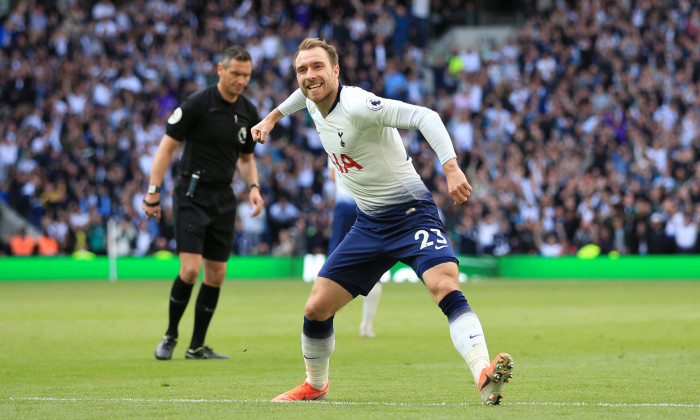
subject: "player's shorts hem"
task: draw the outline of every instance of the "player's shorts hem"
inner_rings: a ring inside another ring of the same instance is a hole
[[[453,262],[459,265],[458,259],[454,257],[439,257],[437,258],[431,259],[422,263],[418,268],[418,273],[419,278],[423,279],[423,274],[428,270],[440,264],[447,262]]]
[[[365,297],[367,293],[362,294],[362,289],[359,287],[355,285],[349,283],[334,279],[326,277],[327,278],[332,281],[336,283],[342,287],[352,295],[353,299],[357,297],[358,295],[363,294]]]

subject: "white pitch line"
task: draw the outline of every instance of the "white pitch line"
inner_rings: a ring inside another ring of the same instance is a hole
[[[9,400],[20,401],[40,401],[97,402],[101,401],[106,402],[134,402],[157,403],[163,402],[170,403],[176,402],[191,403],[267,403],[271,401],[267,400],[246,400],[224,399],[167,399],[119,398],[70,398],[48,397],[10,397]],[[630,408],[641,407],[700,408],[700,404],[660,403],[597,403],[575,402],[571,403],[555,402],[513,402],[502,404],[504,405],[549,406],[574,407],[626,407]],[[307,403],[334,405],[355,405],[359,406],[368,405],[401,406],[424,406],[428,407],[437,406],[471,406],[482,405],[477,403],[413,403],[391,402],[374,402],[370,401],[362,402],[324,401],[308,401]]]

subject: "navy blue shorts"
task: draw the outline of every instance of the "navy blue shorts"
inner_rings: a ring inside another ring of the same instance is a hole
[[[333,221],[330,240],[329,238],[328,253],[330,255],[344,238],[354,223],[357,217],[357,205],[353,202],[347,202],[343,201],[336,204],[333,215]]]
[[[357,220],[342,242],[329,257],[319,272],[319,276],[328,278],[338,283],[355,297],[359,294],[366,296],[383,274],[398,262],[411,266],[420,279],[428,269],[445,262],[458,262],[453,249],[449,242],[434,202],[430,198],[423,201],[416,201],[396,206],[377,216],[369,216],[358,210]]]

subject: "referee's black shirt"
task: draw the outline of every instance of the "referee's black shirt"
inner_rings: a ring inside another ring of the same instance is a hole
[[[185,147],[182,157],[181,176],[187,178],[192,174],[199,171],[201,182],[206,184],[229,185],[233,178],[239,153],[253,153],[255,145],[250,129],[261,120],[255,107],[247,98],[240,95],[234,104],[224,100],[216,85],[211,85],[187,98],[174,112],[167,121],[166,134],[178,141],[185,141]]]

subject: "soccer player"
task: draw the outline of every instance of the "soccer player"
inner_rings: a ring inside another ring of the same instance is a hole
[[[334,251],[352,227],[357,217],[357,206],[354,199],[351,194],[344,185],[341,178],[337,176],[333,163],[329,161],[329,177],[331,181],[335,183],[335,205],[333,215],[333,220],[328,249],[328,256]],[[373,327],[373,321],[381,298],[382,290],[382,286],[379,280],[364,299],[363,304],[362,318],[360,325],[360,337],[367,338],[372,338],[376,337]]]
[[[205,344],[205,337],[216,307],[227,268],[227,262],[233,247],[237,200],[230,185],[237,167],[250,192],[248,201],[253,217],[261,213],[264,204],[258,184],[258,174],[253,152],[255,144],[250,133],[251,127],[260,121],[256,107],[242,95],[253,73],[251,55],[241,45],[225,49],[217,66],[219,78],[217,83],[191,95],[174,112],[167,122],[166,132],[161,141],[154,157],[147,194],[141,205],[149,220],[152,216],[160,221],[160,191],[164,175],[175,148],[184,140],[185,146],[181,161],[180,173],[173,194],[177,248],[180,264],[179,273],[172,286],[169,301],[169,321],[165,336],[156,347],[155,358],[162,360],[170,360],[178,338],[178,325],[191,297],[192,290],[203,264],[204,278],[196,301],[192,339],[184,357],[188,359],[220,359],[229,357],[215,352]]]
[[[446,177],[449,194],[457,205],[466,202],[472,189],[456,160],[456,155],[448,133],[437,113],[429,109],[379,97],[359,88],[340,85],[338,56],[334,47],[317,38],[308,38],[301,42],[293,61],[299,88],[251,130],[255,141],[264,142],[277,121],[293,112],[306,108],[314,121],[325,149],[358,206],[358,216],[353,228],[321,268],[305,306],[305,316],[301,339],[307,377],[303,384],[276,397],[271,401],[314,400],[324,398],[329,390],[329,360],[335,346],[333,320],[335,313],[359,294],[366,295],[384,272],[400,260],[413,268],[448,319],[450,334],[455,347],[467,363],[485,404],[498,404],[502,398],[501,390],[513,370],[512,357],[502,352],[490,363],[482,325],[460,290],[458,282],[458,262],[447,238],[431,194],[412,165],[397,129],[418,129],[438,155]]]

